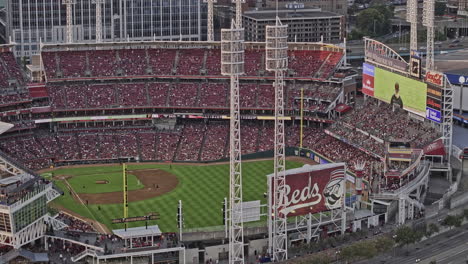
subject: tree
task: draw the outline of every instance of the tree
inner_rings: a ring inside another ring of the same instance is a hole
[[[430,224],[429,224],[427,232],[426,231],[427,236],[431,236],[432,234],[437,233],[439,232],[439,228],[436,224],[432,223]]]
[[[396,230],[396,242],[401,246],[408,246],[421,240],[423,235],[421,232],[416,231],[411,228],[407,226],[402,226]]]
[[[380,237],[375,241],[375,246],[378,252],[385,252],[393,248],[395,243],[396,242],[392,239],[388,237],[384,236]]]
[[[388,33],[389,29],[388,25],[386,25],[390,22],[386,19],[384,14],[380,13],[377,9],[373,8],[369,8],[359,13],[357,17],[357,29],[365,35],[373,36],[382,35]]]
[[[463,214],[464,218],[468,220],[468,209],[464,209]]]
[[[437,1],[436,3],[435,1],[435,15],[438,16],[443,16],[445,13],[447,6],[447,4],[446,3]]]
[[[350,245],[350,246],[345,247],[342,249],[340,254],[341,258],[347,262],[351,262],[356,256],[355,254],[356,252],[353,246],[354,245]]]
[[[443,221],[442,224],[449,227],[450,229],[455,226],[456,227],[462,226],[461,225],[463,217],[463,216],[448,215]]]

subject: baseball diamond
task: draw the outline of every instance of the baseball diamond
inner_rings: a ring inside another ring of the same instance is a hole
[[[156,224],[165,232],[172,232],[177,230],[175,219],[175,214],[178,200],[182,200],[184,205],[184,216],[186,229],[222,226],[221,204],[227,192],[229,164],[164,164],[148,163],[134,164],[129,163],[129,175],[134,175],[136,179],[129,181],[129,216],[141,216],[153,211],[160,213],[160,220],[150,222]],[[101,179],[106,175],[114,175],[108,181],[122,183],[121,175],[116,172],[121,166],[116,165],[85,165],[64,167],[54,170],[48,170],[47,174],[53,171],[55,184],[64,191],[64,195],[53,201],[55,207],[64,208],[76,215],[94,220],[101,223],[111,230],[124,227],[122,224],[112,224],[111,219],[122,217],[123,211],[121,202],[123,198],[122,191],[117,191],[107,184],[96,184],[94,179]],[[244,182],[244,197],[245,201],[261,200],[264,205],[267,199],[262,194],[266,192],[267,179],[265,175],[272,173],[273,161],[269,160],[262,160],[258,161],[248,161],[243,164]],[[311,159],[291,158],[287,162],[287,168],[296,168],[305,163],[314,163]],[[138,187],[136,178],[141,181],[144,187]],[[129,227],[141,225],[141,223],[130,223]],[[65,178],[59,175],[67,174]],[[74,192],[70,191],[68,186],[72,188]]]

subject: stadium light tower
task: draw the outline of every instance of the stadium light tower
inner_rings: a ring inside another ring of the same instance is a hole
[[[74,0],[62,0],[62,4],[66,5],[66,19],[67,23],[66,28],[66,42],[68,43],[72,43],[73,41],[73,37],[72,18],[72,5],[73,5],[77,2]]]
[[[213,16],[214,18],[213,11],[213,4],[217,2],[217,0],[203,0],[203,2],[207,3],[208,7],[207,26],[207,41],[214,41],[214,33]]]
[[[102,41],[102,4],[106,3],[105,2],[105,0],[92,0],[92,3],[96,4],[96,41],[97,43],[101,43]]]
[[[434,70],[434,46],[435,30],[434,26],[435,6],[435,0],[425,0],[423,3],[423,25],[427,27],[427,42],[426,65],[426,70]]]
[[[266,70],[275,72],[275,78],[274,86],[275,94],[275,112],[274,157],[273,191],[272,198],[273,209],[270,231],[271,229],[270,249],[272,253],[274,261],[283,261],[287,259],[287,215],[279,212],[281,209],[286,207],[285,190],[285,148],[284,125],[284,73],[288,67],[288,40],[287,25],[283,25],[277,16],[275,26],[266,25]]]
[[[410,23],[410,50],[416,51],[418,47],[417,44],[417,28],[418,16],[418,0],[408,0],[407,3],[407,16],[406,20]]]
[[[244,264],[244,259],[243,221],[242,206],[242,183],[240,125],[239,80],[239,76],[244,73],[244,29],[242,28],[241,13],[241,0],[236,0],[236,20],[231,23],[231,29],[221,29],[221,73],[225,76],[230,76],[230,177],[229,208],[229,264]]]

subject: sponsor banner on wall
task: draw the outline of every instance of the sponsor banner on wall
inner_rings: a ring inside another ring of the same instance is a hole
[[[365,94],[373,97],[374,95],[374,88],[375,78],[374,80],[375,74],[375,68],[374,66],[370,64],[364,63],[363,66],[363,71],[362,88],[362,92]]]
[[[286,171],[286,176],[285,195],[280,197],[281,201],[280,204],[286,205],[279,208],[279,213],[283,215],[292,216],[296,216],[327,211],[340,208],[343,206],[345,190],[345,163],[332,163],[321,165],[304,165],[303,167],[289,170]],[[270,189],[274,194],[273,178],[273,174],[269,174],[269,181]],[[274,203],[274,197],[271,197],[271,201]]]
[[[423,151],[425,155],[444,155],[446,154],[445,149],[445,147],[442,139],[438,139],[435,141],[423,148]]]
[[[444,79],[444,75],[443,74],[438,72],[428,71],[425,78],[426,82],[437,86],[442,87],[444,83],[443,84]]]
[[[366,50],[366,58],[379,64],[384,65],[390,68],[406,72],[408,67],[407,63],[403,61],[396,59],[388,57],[377,52],[372,50]]]

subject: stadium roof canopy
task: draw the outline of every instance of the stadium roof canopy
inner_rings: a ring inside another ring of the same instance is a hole
[[[154,225],[152,226],[148,226],[147,228],[144,226],[124,229],[120,229],[112,230],[115,235],[123,239],[125,239],[141,237],[158,236],[162,234],[160,229],[159,229],[158,225]]]

